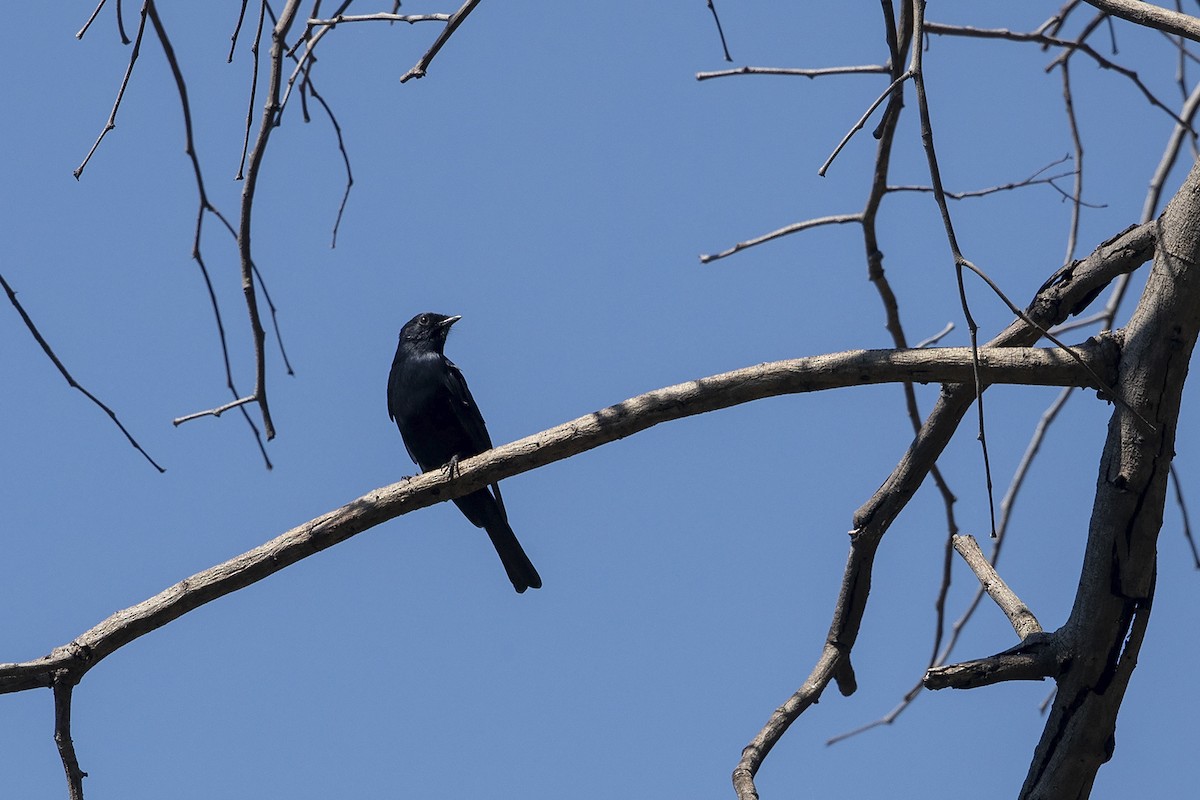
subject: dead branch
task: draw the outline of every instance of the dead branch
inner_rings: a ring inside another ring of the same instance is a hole
[[[44,352],[72,388],[78,390],[109,417],[134,448],[160,473],[166,472],[140,445],[120,421],[115,412],[74,379],[37,328],[32,319],[19,301],[16,293],[0,273],[0,284],[25,325]]]
[[[393,518],[462,495],[504,479],[626,437],[662,423],[773,396],[900,381],[968,381],[975,368],[968,348],[854,351],[763,364],[679,384],[638,396],[460,462],[456,471],[434,470],[374,491],[279,536],[253,550],[190,577],[147,600],[115,614],[44,657],[20,664],[0,664],[0,694],[47,686],[65,669],[77,683],[90,668],[124,645],[206,603],[258,581],[306,557]],[[980,351],[980,368],[986,384],[1090,385],[1091,377],[1077,362],[1055,349],[987,348]],[[1085,361],[1103,373],[1116,368],[1117,346],[1113,340],[1090,340],[1077,348]]]

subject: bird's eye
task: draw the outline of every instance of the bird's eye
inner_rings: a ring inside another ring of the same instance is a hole
[[[429,325],[429,319],[427,315],[422,315],[419,320],[420,325]]]

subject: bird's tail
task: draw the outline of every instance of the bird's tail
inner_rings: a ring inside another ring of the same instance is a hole
[[[518,593],[524,592],[528,588],[542,588],[542,580],[506,520],[500,518],[489,521],[486,530],[510,580]]]
[[[542,588],[542,580],[523,549],[507,520],[498,486],[493,485],[492,492],[485,488],[456,499],[455,503],[474,526],[485,528],[511,582],[519,594],[530,588]]]

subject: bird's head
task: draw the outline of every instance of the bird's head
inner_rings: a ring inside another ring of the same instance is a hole
[[[451,326],[461,318],[460,316],[448,316],[430,312],[426,312],[417,315],[404,325],[400,333],[401,344],[423,349],[433,349],[440,353],[444,345]]]

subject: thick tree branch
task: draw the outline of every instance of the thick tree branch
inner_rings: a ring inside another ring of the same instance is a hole
[[[971,689],[1014,680],[1041,680],[1058,675],[1062,670],[1061,656],[1056,637],[1050,634],[1039,632],[1029,636],[1017,646],[991,657],[945,666],[935,667],[928,670],[922,681],[925,688],[932,690],[946,688]]]
[[[768,363],[667,387],[631,399],[460,462],[453,478],[444,469],[426,473],[377,490],[298,527],[242,555],[190,577],[142,603],[119,612],[43,658],[19,664],[0,664],[0,694],[50,685],[63,669],[77,682],[87,670],[120,647],[202,605],[258,581],[302,559],[393,518],[462,495],[499,480],[555,462],[668,421],[778,395],[898,381],[966,381],[973,372],[972,355],[968,348],[858,351]],[[1058,349],[981,349],[980,367],[987,383],[1087,385],[1093,380],[1088,371]],[[1114,371],[1116,363],[1116,342],[1092,339],[1078,348],[1083,359],[1102,375]]]
[[[1139,0],[1085,0],[1091,5],[1100,10],[1142,26],[1148,27],[1196,41],[1200,41],[1200,20],[1195,17]]]
[[[1159,245],[1143,296],[1126,329],[1118,384],[1129,407],[1115,408],[1102,458],[1080,582],[1070,618],[1057,635],[1071,651],[1071,667],[1058,682],[1057,694],[1021,794],[1023,798],[1087,796],[1100,765],[1111,756],[1116,718],[1138,651],[1153,598],[1156,570],[1156,544],[1161,525],[1182,391],[1200,323],[1200,165],[1198,161],[1156,224]],[[1136,414],[1150,418],[1156,429],[1148,432]]]
[[[907,452],[880,488],[854,515],[850,553],[823,654],[803,686],[771,715],[764,727],[745,748],[732,776],[739,799],[747,800],[758,797],[753,780],[765,757],[798,716],[818,698],[830,678],[839,673],[839,664],[848,660],[859,630],[869,594],[874,555],[884,534],[929,474],[976,396],[974,384],[964,383],[943,386],[942,394]],[[990,342],[991,346],[1025,346],[1040,339],[1042,331],[1081,311],[1117,276],[1131,271],[1153,257],[1155,241],[1153,224],[1133,226],[1104,243],[1085,259],[1065,266],[1044,283],[1024,314]]]
[[[79,766],[71,733],[71,703],[74,684],[69,674],[65,670],[61,676],[57,676],[53,683],[53,690],[55,710],[55,730],[54,737],[66,775],[70,800],[83,800],[82,780],[88,775]]]

